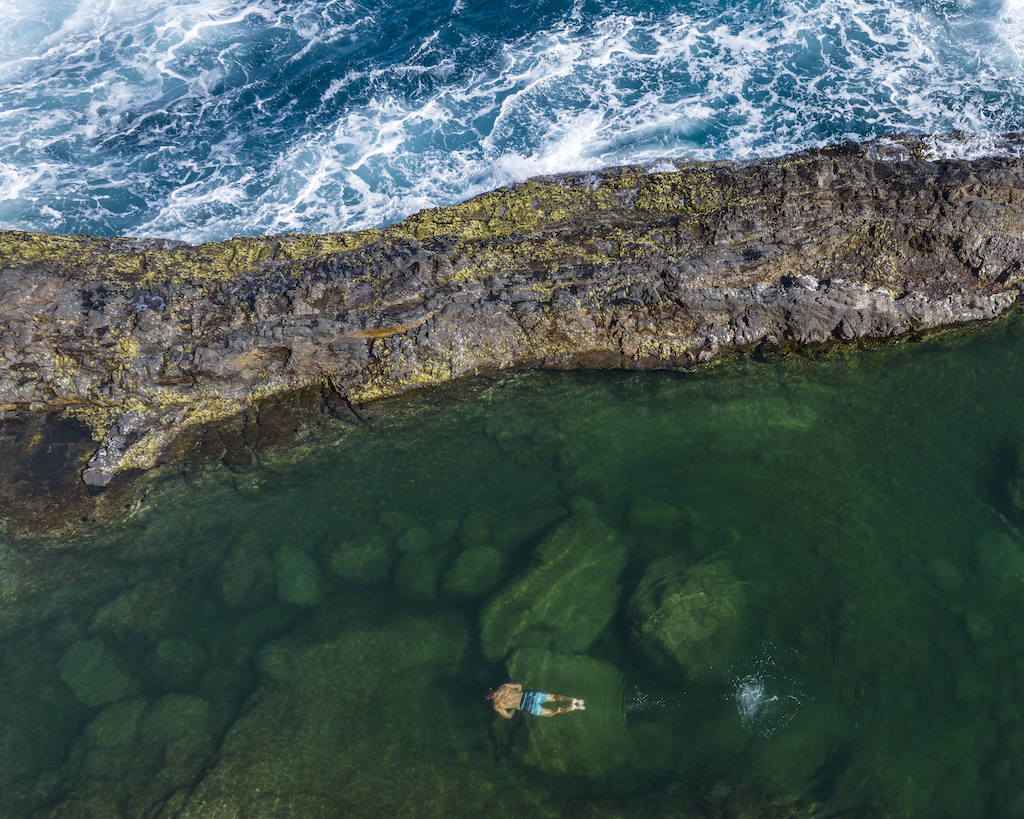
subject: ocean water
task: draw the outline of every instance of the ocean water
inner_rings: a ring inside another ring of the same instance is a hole
[[[244,234],[335,231],[391,223],[425,207],[450,204],[527,176],[672,157],[741,159],[892,132],[972,132],[969,151],[984,151],[993,134],[1024,129],[1024,5],[1018,0],[693,0],[686,2],[599,0],[375,0],[4,0],[0,5],[0,227],[54,232],[169,237],[196,242]]]
[[[0,541],[0,817],[568,817],[850,816],[1024,818],[1024,417],[1024,317],[1019,312],[987,328],[896,347],[763,362],[745,358],[695,373],[527,373],[467,390],[459,400],[414,400],[397,415],[344,424],[241,469],[219,466],[167,476],[115,530],[69,544]],[[240,234],[340,230],[388,223],[532,175],[673,157],[742,159],[886,133],[968,131],[967,138],[933,141],[935,156],[1000,150],[996,134],[1024,128],[1024,6],[1019,2],[475,2],[0,0],[0,227],[104,235],[157,235],[199,242]],[[587,711],[546,719],[497,719],[479,693],[511,678],[541,690],[587,698]]]
[[[1019,312],[982,331],[883,349],[765,362],[745,359],[697,373],[529,373],[481,385],[455,402],[413,402],[397,415],[338,425],[241,471],[218,467],[165,479],[118,530],[63,548],[1,543],[3,608],[0,630],[0,811],[3,817],[233,816],[642,817],[793,816],[1020,817],[1024,815],[1024,430],[1019,398],[1024,372],[1024,315]],[[479,693],[511,678],[537,690],[586,698],[588,710],[552,718],[497,718]],[[653,652],[643,633],[668,635]]]

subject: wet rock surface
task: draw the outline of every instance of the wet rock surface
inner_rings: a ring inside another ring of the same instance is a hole
[[[997,316],[1013,305],[1024,279],[1024,159],[927,160],[921,138],[904,137],[810,151],[766,161],[638,167],[538,178],[478,197],[459,206],[425,211],[385,229],[319,236],[248,237],[194,247],[175,241],[0,233],[0,414],[4,445],[16,455],[0,495],[8,518],[63,504],[78,519],[93,514],[92,491],[186,453],[173,442],[218,419],[240,417],[232,434],[200,437],[201,446],[233,466],[251,465],[255,452],[295,433],[295,415],[277,406],[254,410],[266,398],[313,389],[324,415],[357,422],[364,402],[437,386],[468,375],[528,367],[691,368],[729,349],[779,350],[791,346],[898,337],[936,327]],[[42,447],[31,429],[50,418]]]

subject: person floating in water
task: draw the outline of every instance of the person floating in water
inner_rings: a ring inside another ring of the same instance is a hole
[[[503,717],[509,720],[517,709],[536,716],[549,717],[576,710],[585,710],[584,700],[564,696],[537,692],[524,692],[521,684],[507,683],[496,690],[486,690],[483,695],[485,699],[491,700],[495,711]],[[552,702],[568,702],[569,705],[553,709],[544,708],[543,703]]]

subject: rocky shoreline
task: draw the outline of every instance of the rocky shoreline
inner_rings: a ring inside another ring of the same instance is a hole
[[[447,208],[424,211],[388,228],[339,234],[241,238],[199,246],[154,239],[108,239],[0,232],[0,449],[18,464],[0,493],[5,520],[39,519],[43,508],[96,505],[99,489],[115,489],[104,503],[114,510],[132,476],[175,457],[207,425],[295,395],[312,395],[338,417],[356,417],[365,403],[436,387],[470,376],[534,367],[689,368],[710,361],[723,351],[813,345],[888,338],[1001,315],[1016,302],[1024,277],[1024,135],[1006,135],[1007,156],[964,160],[932,156],[926,138],[896,137],[745,163],[665,162],[532,179]],[[276,437],[269,422],[261,434]]]

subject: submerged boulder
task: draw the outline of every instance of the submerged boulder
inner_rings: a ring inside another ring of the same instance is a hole
[[[97,815],[168,816],[176,814],[217,746],[221,724],[209,702],[192,695],[168,694],[150,705],[144,697],[137,697],[107,706],[88,726],[77,742],[71,758],[82,760],[83,787],[74,789],[58,811],[58,815],[93,816]],[[120,809],[113,808],[111,802],[121,805]],[[98,782],[104,783],[104,788],[95,787]]]
[[[488,593],[501,579],[505,569],[505,558],[502,553],[490,546],[477,546],[462,551],[446,574],[443,587],[445,594],[460,597],[475,597]]]
[[[680,523],[680,515],[676,507],[671,505],[666,502],[649,498],[638,498],[632,502],[628,515],[628,520],[631,527],[635,529],[652,531],[661,534],[665,534]]]
[[[999,598],[1024,594],[1024,552],[1010,536],[1003,532],[992,530],[981,536],[976,545],[978,577],[985,589],[986,593]]]
[[[541,533],[566,516],[566,510],[562,506],[555,504],[543,504],[532,508],[503,520],[493,533],[493,543],[496,548],[504,552],[509,552],[538,537]]]
[[[533,767],[552,775],[584,776],[603,782],[608,779],[632,773],[639,758],[629,734],[621,705],[623,677],[616,667],[587,656],[561,654],[538,649],[527,648],[516,651],[508,660],[507,667],[510,678],[522,682],[525,689],[580,698],[586,701],[586,710],[562,715],[549,719],[518,714],[510,725],[499,719],[500,728],[507,731],[507,757],[515,764]],[[551,703],[547,707],[556,708],[560,703]]]
[[[316,561],[300,549],[292,546],[283,546],[276,553],[275,562],[277,570],[277,586],[278,598],[281,603],[304,607],[310,607],[318,605],[323,601],[325,593],[322,573]]]
[[[101,608],[93,618],[90,629],[93,633],[111,635],[124,642],[138,642],[153,643],[160,637],[174,632],[179,626],[185,608],[174,580],[168,577],[160,577],[152,580],[141,582]]]
[[[151,649],[144,665],[149,684],[161,690],[178,691],[192,688],[199,680],[206,668],[208,661],[207,651],[194,641],[183,637],[169,637],[161,640]]]
[[[439,575],[439,568],[436,561],[428,555],[412,553],[402,557],[397,566],[395,576],[395,584],[400,594],[403,598],[417,602],[427,602],[436,599]]]
[[[256,817],[399,816],[525,816],[517,794],[496,792],[488,771],[492,753],[487,738],[488,705],[474,696],[468,708],[457,678],[470,636],[461,617],[447,615],[413,618],[403,617],[379,626],[335,630],[325,643],[299,632],[265,644],[256,657],[258,689],[245,713],[229,728],[218,757],[189,795],[179,816],[186,819],[216,816]]]
[[[241,609],[256,608],[266,603],[272,595],[274,588],[275,571],[273,562],[262,549],[248,545],[236,545],[230,551],[218,567],[214,583],[215,590],[220,598],[228,607]]]
[[[414,526],[406,531],[403,535],[396,540],[395,545],[401,552],[418,554],[427,552],[431,549],[432,540],[431,533],[424,526]]]
[[[394,554],[390,544],[385,538],[376,536],[358,539],[346,540],[338,543],[330,558],[330,570],[341,579],[363,583],[376,583],[385,580],[390,573],[394,558]]]
[[[630,602],[631,640],[641,656],[656,669],[680,668],[694,681],[706,680],[723,671],[741,627],[745,598],[739,583],[730,573],[726,561],[708,562],[690,566],[682,558],[672,557],[650,563]]]
[[[484,609],[481,624],[481,651],[488,660],[498,663],[516,649],[528,647],[547,649],[565,653],[583,652],[591,645],[613,616],[618,603],[620,588],[618,577],[626,562],[626,552],[619,534],[595,517],[574,516],[563,523],[538,545],[534,566],[522,576],[500,589]]]
[[[137,680],[124,670],[124,664],[120,655],[107,647],[100,638],[75,642],[68,648],[58,663],[58,669],[62,679],[72,690],[79,701],[86,706],[91,708],[126,698],[139,693],[141,687]]]

